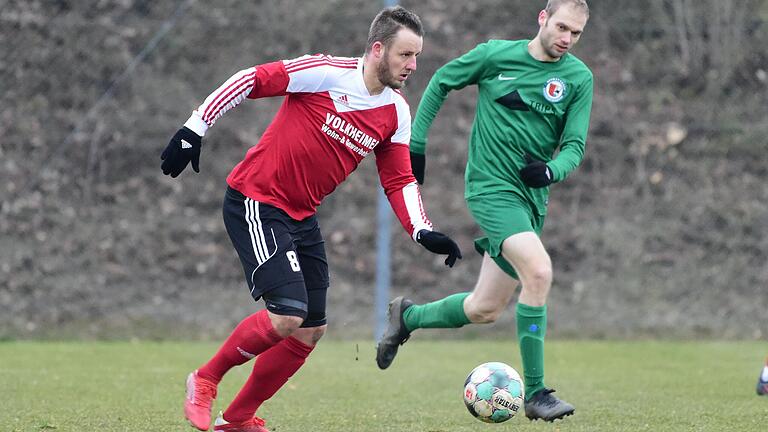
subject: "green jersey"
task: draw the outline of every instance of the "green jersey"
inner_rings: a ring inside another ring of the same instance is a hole
[[[527,48],[528,40],[509,41],[492,39],[446,64],[435,73],[423,95],[413,122],[411,142],[411,152],[425,154],[428,130],[449,92],[475,83],[479,90],[475,117],[469,143],[469,153],[465,176],[465,198],[500,191],[517,193],[534,205],[540,215],[546,214],[548,188],[533,189],[524,185],[519,176],[519,170],[526,165],[525,154],[546,162],[554,176],[553,181],[561,181],[580,164],[583,157],[592,101],[593,79],[591,71],[581,60],[567,53],[556,62],[541,62],[532,57]]]

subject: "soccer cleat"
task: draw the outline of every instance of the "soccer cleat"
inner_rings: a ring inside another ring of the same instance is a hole
[[[211,420],[211,410],[213,399],[215,399],[217,394],[217,385],[211,381],[199,376],[196,370],[189,374],[186,383],[186,397],[184,407],[185,416],[192,426],[202,431],[208,431]]]
[[[761,376],[758,378],[756,390],[757,395],[762,396],[768,396],[768,381],[763,381],[762,377],[762,373]]]
[[[407,330],[403,318],[403,312],[409,307],[413,305],[412,301],[400,296],[389,302],[388,313],[388,326],[377,346],[376,360],[377,364],[380,369],[385,369],[389,367],[393,361],[397,353],[399,346],[405,343],[410,338],[410,331]]]
[[[574,413],[575,409],[572,405],[552,395],[556,390],[545,388],[537,392],[529,400],[524,402],[526,417],[532,420],[542,419],[549,422],[552,422],[557,419],[561,419]]]
[[[220,413],[214,424],[214,432],[270,432],[265,426],[265,421],[257,416],[243,422],[235,423],[231,423],[224,420],[222,415]]]

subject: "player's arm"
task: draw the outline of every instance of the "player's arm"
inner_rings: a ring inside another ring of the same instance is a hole
[[[472,50],[442,66],[433,76],[423,94],[414,118],[410,143],[411,149],[411,157],[413,173],[420,184],[424,183],[425,161],[425,154],[429,129],[449,92],[453,90],[457,90],[478,82],[485,72],[485,62],[488,50],[486,42],[477,46]]]
[[[381,143],[374,149],[380,180],[390,204],[401,224],[412,239],[434,253],[447,255],[445,264],[452,267],[457,259],[461,259],[462,255],[458,245],[447,235],[434,231],[424,209],[418,185],[410,169],[408,145],[404,144],[393,143],[389,140]]]
[[[177,131],[161,155],[163,173],[176,177],[183,171],[191,161],[194,172],[199,172],[199,160],[202,138],[208,130],[227,112],[241,103],[247,98],[257,98],[283,95],[287,93],[290,82],[290,78],[284,61],[279,61],[251,67],[240,71],[228,79],[208,96],[199,107],[195,109],[182,128]]]
[[[571,102],[567,110],[567,115],[560,142],[560,151],[555,159],[547,163],[551,170],[555,182],[564,180],[581,162],[583,158],[588,131],[593,95],[593,79],[591,74],[577,89],[577,95]]]
[[[591,73],[576,89],[576,95],[567,108],[564,128],[560,138],[560,150],[556,158],[546,163],[535,159],[531,155],[525,154],[526,166],[520,170],[521,180],[528,186],[534,188],[548,187],[551,183],[564,180],[582,161],[584,154],[592,102],[593,81]]]

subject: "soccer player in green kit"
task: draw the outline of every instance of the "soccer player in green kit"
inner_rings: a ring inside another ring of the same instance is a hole
[[[489,323],[495,321],[511,300],[518,284],[523,284],[516,307],[517,334],[521,353],[526,394],[525,409],[527,418],[551,421],[573,414],[574,406],[553,396],[553,390],[544,386],[544,341],[547,319],[546,299],[552,283],[552,266],[550,258],[539,237],[545,219],[549,185],[564,180],[580,163],[583,157],[592,101],[593,77],[588,67],[569,52],[580,38],[589,16],[588,4],[583,0],[550,0],[538,16],[539,32],[533,40],[490,40],[446,64],[435,73],[423,95],[413,123],[411,143],[412,167],[417,180],[423,184],[428,130],[449,92],[475,84],[479,90],[475,119],[469,142],[469,155],[465,175],[465,198],[472,215],[486,236],[475,240],[475,247],[483,256],[481,271],[473,291],[454,294],[432,303],[418,305],[400,296],[389,304],[389,325],[377,347],[377,364],[382,370],[390,366],[400,345],[418,328],[456,328],[471,323]]]

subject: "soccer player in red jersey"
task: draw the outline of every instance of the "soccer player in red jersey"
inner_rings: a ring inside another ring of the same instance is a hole
[[[453,239],[433,230],[422,204],[419,189],[411,170],[409,151],[411,117],[408,104],[398,90],[416,69],[416,58],[422,50],[423,29],[418,16],[400,6],[382,10],[371,23],[364,57],[358,58],[312,55],[257,65],[237,73],[207,97],[172,139],[161,156],[163,173],[176,177],[190,164],[198,172],[202,137],[222,115],[248,98],[283,96],[283,104],[257,144],[251,148],[228,176],[224,205],[224,224],[242,263],[248,287],[254,300],[264,299],[266,308],[244,318],[210,360],[187,376],[186,418],[199,430],[209,430],[212,404],[219,381],[230,368],[256,358],[252,373],[234,400],[215,422],[214,431],[266,432],[264,421],[254,415],[261,404],[275,394],[302,365],[326,330],[326,294],[329,284],[327,260],[315,212],[324,197],[333,191],[370,152],[375,154],[379,178],[395,214],[412,239],[434,253],[447,255],[445,263],[451,267],[462,254]]]

